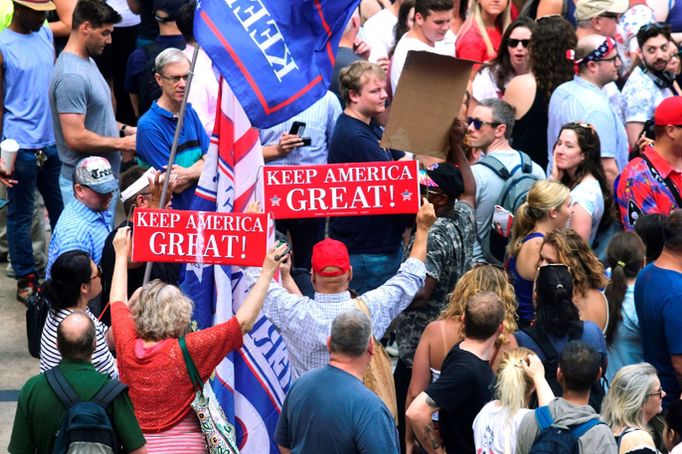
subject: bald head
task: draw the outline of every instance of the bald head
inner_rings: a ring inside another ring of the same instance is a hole
[[[63,320],[59,325],[57,329],[57,347],[63,358],[74,360],[90,360],[96,345],[96,335],[94,323],[84,312],[78,311],[74,311]]]
[[[593,51],[604,42],[608,38],[604,36],[596,34],[592,34],[584,37],[579,40],[577,44],[576,53],[576,60],[583,59]]]

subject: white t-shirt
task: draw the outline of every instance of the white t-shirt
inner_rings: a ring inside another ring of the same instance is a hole
[[[390,75],[391,81],[391,85],[393,96],[395,96],[397,84],[401,74],[407,55],[410,50],[422,51],[426,51],[443,55],[455,56],[455,46],[456,36],[449,29],[443,40],[435,43],[433,47],[415,38],[413,38],[405,34],[401,39],[396,47],[391,63]]]
[[[598,181],[594,179],[590,179],[581,181],[571,192],[571,203],[582,207],[592,218],[590,235],[589,240],[590,245],[594,242],[600,222],[604,213],[604,203],[603,194]]]
[[[492,98],[496,98],[503,99],[504,92],[500,91],[493,75],[489,67],[485,67],[481,71],[477,73],[472,83],[472,97],[479,102],[482,100]],[[504,87],[506,87],[511,79],[505,81]]]
[[[508,411],[499,405],[499,401],[495,400],[486,404],[477,415],[472,425],[474,433],[474,440],[476,452],[480,454],[513,454],[516,448],[518,428],[524,416],[534,410],[526,409],[519,409],[511,419],[510,424],[508,424]],[[508,450],[504,449],[507,445]]]
[[[394,40],[395,34],[394,29],[397,23],[397,17],[393,15],[390,9],[383,9],[368,19],[363,26],[363,31],[366,41],[371,47],[369,59],[370,62],[376,62],[378,58],[389,56],[388,53],[394,44]]]
[[[107,0],[106,3],[122,16],[122,21],[115,25],[116,28],[123,27],[129,27],[134,26],[140,24],[141,20],[139,15],[132,12],[129,7],[126,0]]]

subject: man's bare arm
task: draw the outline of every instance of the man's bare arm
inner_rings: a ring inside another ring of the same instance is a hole
[[[59,114],[59,119],[66,144],[69,148],[77,152],[83,153],[96,154],[118,150],[123,151],[135,151],[135,135],[129,135],[123,138],[101,136],[85,128],[85,116],[81,114],[64,113],[66,114]]]
[[[411,423],[415,436],[425,451],[430,454],[446,454],[438,432],[433,425],[432,416],[439,408],[435,401],[423,391],[415,399],[407,410],[406,415],[407,420]]]

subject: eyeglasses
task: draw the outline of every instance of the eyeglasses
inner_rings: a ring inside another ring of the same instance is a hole
[[[102,274],[103,274],[103,270],[102,270],[101,266],[98,265],[97,268],[97,273],[96,275],[89,278],[89,281],[93,280],[97,278],[101,278]]]
[[[521,44],[523,48],[527,48],[529,44],[530,40],[528,39],[514,39],[510,38],[508,39],[507,40],[507,45],[512,48],[516,48],[520,44]]]
[[[647,397],[658,396],[659,398],[663,398],[662,397],[663,392],[664,392],[662,388],[659,388],[659,390],[651,393],[647,393]]]
[[[615,55],[614,57],[606,58],[601,58],[593,60],[594,61],[608,62],[612,62],[615,63],[617,59],[619,62],[620,60],[620,59],[619,55]]]
[[[600,14],[599,17],[609,18],[610,19],[619,20],[619,14],[610,12],[607,12]]]
[[[189,78],[192,73],[190,72],[189,72],[184,75],[176,76],[167,76],[160,74],[161,77],[169,81],[173,84],[177,84],[182,80],[186,82],[187,82]]]
[[[487,125],[491,125],[489,126],[496,127],[498,126],[502,123],[496,122],[489,122],[481,120],[476,118],[471,117],[467,117],[467,125],[471,125],[473,124],[475,130],[480,130],[482,126]]]
[[[669,34],[671,29],[670,28],[669,24],[668,24],[664,22],[653,22],[655,23],[650,23],[643,26],[638,30],[641,32],[646,33],[652,30],[663,31],[663,32],[667,31]]]

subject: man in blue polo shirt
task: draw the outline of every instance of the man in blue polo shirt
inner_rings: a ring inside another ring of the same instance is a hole
[[[139,163],[142,167],[152,166],[160,170],[167,165],[191,63],[182,51],[170,47],[159,54],[155,62],[155,78],[162,91],[161,96],[139,120],[136,149]],[[209,147],[209,138],[205,131],[198,115],[191,105],[187,104],[174,163],[171,169],[175,179],[176,187],[172,200],[172,208],[177,209],[189,209],[196,185],[203,168],[203,156]]]

